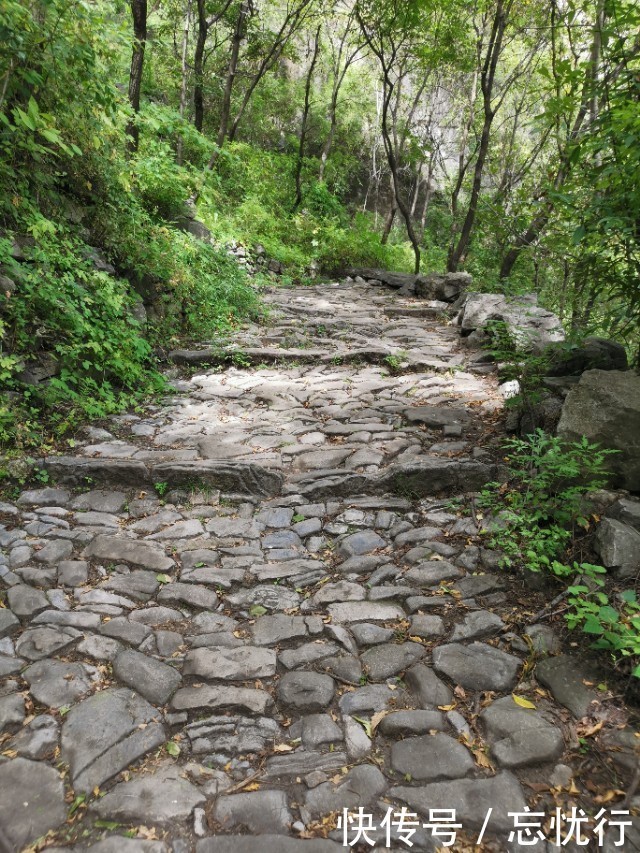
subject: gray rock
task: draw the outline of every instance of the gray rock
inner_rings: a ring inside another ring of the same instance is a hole
[[[0,611],[0,638],[6,637],[12,635],[20,625],[20,621],[12,612],[12,611],[6,608],[2,608]]]
[[[187,819],[195,807],[202,805],[207,800],[204,792],[185,779],[183,768],[172,764],[156,770],[152,773],[136,777],[128,781],[119,783],[103,797],[96,800],[91,809],[102,819],[135,824],[171,826],[177,821]]]
[[[264,833],[285,835],[293,819],[288,807],[286,792],[274,789],[235,794],[220,797],[215,804],[214,813],[214,818],[225,830],[241,827],[249,831],[260,835]]]
[[[417,664],[407,671],[405,678],[407,685],[416,696],[423,708],[428,709],[450,704],[453,698],[453,694],[447,685],[439,679],[432,669],[423,664]]]
[[[125,688],[110,688],[93,695],[71,709],[63,724],[61,747],[63,760],[69,764],[74,788],[79,792],[89,793],[95,786],[100,786],[142,756],[164,743],[165,737],[163,728],[159,721],[159,712],[134,692]]]
[[[302,713],[310,713],[324,710],[332,701],[335,687],[333,679],[326,675],[310,672],[287,672],[281,679],[278,685],[278,698],[285,706]]]
[[[351,630],[359,646],[375,645],[381,643],[385,643],[393,637],[393,631],[373,624],[366,623],[354,624]]]
[[[64,507],[69,503],[70,497],[70,492],[65,489],[61,489],[50,487],[26,491],[21,494],[17,501],[18,506],[51,506]]]
[[[74,704],[80,697],[89,692],[96,682],[100,682],[100,675],[97,669],[86,664],[66,662],[55,660],[41,660],[34,663],[25,670],[23,675],[30,686],[30,692],[36,701],[51,708],[58,708]]]
[[[504,589],[504,579],[498,576],[491,574],[484,574],[482,575],[469,576],[457,581],[453,588],[462,595],[462,599],[479,598]]]
[[[366,668],[370,679],[374,681],[382,681],[405,670],[410,666],[416,663],[424,654],[424,649],[420,644],[409,642],[398,644],[384,644],[372,647],[361,655],[362,662]]]
[[[35,553],[35,561],[49,565],[56,564],[61,561],[66,560],[70,557],[73,551],[73,547],[72,543],[66,540],[54,540],[49,542],[40,550]]]
[[[122,562],[159,572],[166,572],[175,566],[173,560],[167,557],[161,547],[147,542],[142,542],[117,535],[102,534],[95,537],[85,551],[87,557],[118,563]]]
[[[145,625],[119,616],[101,624],[100,631],[105,636],[131,644],[138,647],[151,633],[151,629]]]
[[[373,530],[362,530],[347,536],[341,540],[338,550],[339,555],[345,559],[355,556],[361,556],[386,547],[387,542]]]
[[[30,586],[18,584],[9,588],[7,595],[9,606],[11,610],[16,616],[29,619],[39,612],[49,607],[49,602],[45,594],[41,591]]]
[[[130,615],[130,620],[147,626],[156,627],[170,623],[178,622],[182,621],[184,617],[180,611],[164,606],[150,606],[150,607],[134,611]],[[216,618],[225,619],[226,617],[219,616]],[[205,614],[209,616],[215,614]]]
[[[305,748],[309,750],[314,750],[319,746],[331,743],[337,743],[343,740],[343,735],[340,728],[328,714],[311,714],[302,718],[301,725],[301,730],[302,742]]]
[[[497,700],[482,711],[480,717],[485,726],[493,755],[500,766],[510,769],[556,760],[564,751],[564,741],[561,730],[547,721],[539,712],[518,706],[510,695]]]
[[[520,659],[486,644],[475,642],[467,646],[456,644],[448,644],[436,648],[433,653],[433,665],[437,671],[446,675],[457,684],[472,690],[489,690],[504,691],[511,690],[517,682],[518,672],[522,663]]]
[[[395,711],[388,714],[381,720],[378,729],[386,736],[392,738],[402,737],[408,735],[416,735],[425,734],[432,730],[445,731],[449,728],[442,712],[434,710],[407,710],[405,711]]]
[[[91,630],[99,627],[100,623],[100,618],[99,614],[82,611],[71,611],[47,610],[42,612],[32,620],[32,625],[45,624],[59,625],[76,628],[80,630]]]
[[[264,778],[269,779],[297,777],[315,772],[329,773],[341,769],[346,765],[348,760],[345,752],[337,750],[324,753],[299,749],[292,753],[284,755],[275,755],[267,760]]]
[[[196,755],[215,752],[227,756],[245,755],[249,753],[259,753],[283,737],[279,724],[274,720],[263,717],[255,719],[237,715],[233,716],[219,716],[208,717],[194,722],[185,727],[185,731],[190,741],[192,753]]]
[[[260,833],[260,853],[339,853],[345,849],[331,840],[321,839],[304,839],[284,837],[283,835],[269,835]],[[196,843],[196,853],[256,853],[256,836],[232,835],[207,838]]]
[[[306,643],[294,649],[288,649],[282,652],[278,656],[278,660],[284,665],[286,669],[294,669],[301,666],[310,664],[336,654],[340,647],[334,643],[316,641],[311,643]]]
[[[15,731],[21,725],[25,718],[25,699],[19,694],[14,693],[7,696],[0,696],[0,735],[6,731]]]
[[[386,685],[368,685],[351,692],[344,693],[340,698],[339,703],[340,710],[343,715],[359,715],[363,713],[373,713],[384,710],[401,702],[407,698],[407,694],[402,691],[392,689]]]
[[[194,675],[209,679],[238,680],[267,677],[274,675],[276,671],[276,653],[272,650],[259,647],[242,646],[237,648],[211,647],[191,650],[186,656],[183,671],[185,675]]]
[[[626,351],[623,345],[613,341],[591,336],[586,338],[579,344],[575,344],[568,348],[564,346],[550,346],[545,355],[550,362],[545,371],[549,376],[557,377],[564,376],[578,376],[587,370],[597,369],[602,370],[614,370],[625,371],[628,367]]]
[[[346,808],[353,811],[361,807],[367,807],[383,794],[387,787],[386,780],[378,768],[371,765],[365,764],[354,768],[348,772],[338,784],[327,782],[316,787],[306,793],[305,802],[306,807],[312,816],[316,817]]]
[[[248,608],[255,605],[259,605],[269,610],[282,611],[297,607],[300,602],[300,595],[294,591],[285,587],[265,584],[249,588],[226,596],[226,601],[236,607]]]
[[[366,733],[362,725],[350,716],[346,715],[343,718],[344,732],[344,736],[347,753],[351,761],[357,761],[362,759],[371,752],[372,746],[372,742]]]
[[[537,663],[535,674],[539,682],[550,690],[556,700],[567,708],[578,718],[586,716],[593,708],[593,702],[600,701],[597,692],[583,682],[597,683],[601,680],[597,672],[591,667],[587,666],[573,657],[566,655],[556,657],[548,658]]]
[[[610,518],[603,518],[597,528],[594,546],[601,559],[603,565],[608,568],[612,568],[616,577],[623,579],[635,577],[640,571],[640,532],[632,527],[620,521]]]
[[[134,570],[127,574],[113,574],[107,581],[102,584],[102,588],[116,592],[138,601],[146,602],[156,591],[159,585],[156,574],[152,572],[141,570]]]
[[[509,812],[523,812],[526,807],[526,801],[516,777],[506,771],[486,779],[463,779],[446,782],[437,782],[418,787],[395,787],[390,789],[389,796],[400,801],[427,818],[434,804],[446,804],[446,808],[455,810],[456,818],[465,828],[480,829],[489,813],[488,828],[492,832],[506,833],[513,830],[513,818],[509,816]]]
[[[59,725],[53,717],[48,715],[41,715],[33,718],[30,723],[21,730],[11,741],[11,748],[22,757],[34,760],[40,760],[50,756],[56,748],[58,743]]]
[[[549,344],[564,341],[565,335],[560,321],[557,316],[537,306],[537,294],[529,294],[521,296],[506,296],[499,294],[472,293],[467,295],[464,305],[458,317],[458,322],[464,335],[476,330],[486,330],[488,322],[502,321],[509,336],[520,348],[539,353]]]
[[[464,570],[445,560],[435,560],[422,562],[403,574],[403,581],[408,584],[419,587],[432,587],[438,585],[441,581],[462,578],[465,574]]]
[[[468,775],[475,768],[475,763],[470,753],[462,744],[445,734],[437,733],[410,738],[394,743],[391,752],[391,765],[395,770],[416,780],[431,782],[450,779],[457,779]]]
[[[565,400],[558,426],[558,436],[570,441],[579,440],[584,434],[591,442],[598,443],[601,447],[620,451],[607,459],[607,468],[611,473],[610,484],[635,492],[640,491],[640,375],[632,371],[598,370],[588,370],[581,375],[579,383],[570,390]]]
[[[606,515],[619,521],[631,527],[640,532],[640,500],[629,498],[621,498],[606,510]]]
[[[473,640],[482,639],[494,636],[498,634],[505,628],[505,624],[495,613],[484,610],[473,611],[466,616],[463,621],[455,626],[450,639],[451,642],[456,642],[464,640]]]
[[[63,560],[58,565],[58,582],[64,586],[75,587],[82,586],[87,582],[89,563],[84,561]]]
[[[77,496],[72,500],[71,507],[76,510],[93,511],[103,513],[119,513],[123,508],[126,502],[126,495],[121,492],[115,492],[104,490],[93,490]]]
[[[328,610],[333,622],[340,623],[347,623],[378,621],[390,621],[404,618],[405,614],[403,609],[398,605],[387,603],[362,601],[336,603],[329,605]]]
[[[185,604],[192,607],[207,610],[212,610],[216,608],[218,604],[218,598],[215,592],[201,585],[177,582],[175,583],[165,584],[157,596],[157,601],[162,603],[165,602],[173,604]]]
[[[18,639],[16,643],[16,653],[32,661],[39,660],[50,656],[65,649],[75,642],[80,635],[78,631],[72,628],[39,627],[26,630]]]
[[[319,663],[318,668],[332,675],[340,681],[352,684],[359,684],[363,673],[362,665],[359,659],[355,656],[342,653],[331,657],[325,658]]]
[[[273,507],[275,508],[265,509],[256,515],[256,522],[263,524],[268,528],[284,528],[289,527],[294,514],[294,510],[288,507]]]
[[[525,630],[524,635],[529,638],[535,652],[539,655],[555,655],[560,653],[562,649],[562,643],[552,628],[546,625],[540,624],[531,626]]]
[[[263,690],[225,686],[214,686],[206,685],[198,687],[183,687],[177,691],[172,700],[172,708],[177,711],[191,710],[203,708],[213,711],[220,709],[233,709],[252,714],[263,715],[273,709],[273,700],[269,693]]]
[[[130,649],[125,649],[118,654],[114,661],[113,666],[114,675],[122,682],[137,691],[149,701],[159,705],[164,705],[178,688],[181,683],[181,676],[173,667]]]
[[[252,628],[253,639],[256,644],[261,646],[268,645],[274,645],[285,640],[294,639],[304,637],[309,633],[304,617],[300,616],[289,616],[281,614],[267,615],[258,618]]]
[[[64,788],[62,779],[57,771],[45,764],[21,758],[15,758],[8,761],[0,761],[0,841],[4,841],[3,850],[12,853],[22,850],[41,836],[56,828],[66,819],[67,811],[64,799]]]
[[[410,635],[428,639],[436,638],[443,636],[445,632],[445,628],[443,620],[438,616],[426,614],[428,615],[416,615],[411,617]]]

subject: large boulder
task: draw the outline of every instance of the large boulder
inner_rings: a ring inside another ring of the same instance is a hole
[[[609,456],[608,467],[611,472],[610,486],[627,489],[633,492],[640,491],[640,374],[630,371],[589,370],[583,373],[578,384],[567,394],[558,426],[558,435],[568,440],[576,440],[584,436],[605,448],[617,450],[617,454]]]
[[[550,364],[546,371],[547,375],[555,377],[579,375],[585,371],[594,369],[607,370],[627,370],[628,366],[626,351],[623,345],[614,341],[595,337],[587,337],[579,344],[569,345],[555,344],[549,347],[545,354],[549,359]]]
[[[471,286],[472,277],[468,272],[444,273],[443,274],[433,273],[416,278],[414,289],[416,296],[427,299],[443,301],[449,303],[453,303]]]
[[[483,332],[491,328],[492,323],[502,322],[513,343],[522,349],[537,353],[541,352],[550,344],[564,341],[564,331],[558,317],[537,305],[537,294],[511,297],[500,294],[469,293],[458,315],[457,320],[462,336],[468,336],[475,332]]]

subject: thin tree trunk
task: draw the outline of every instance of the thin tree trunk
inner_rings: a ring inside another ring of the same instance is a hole
[[[489,42],[480,80],[483,97],[484,118],[479,148],[474,170],[474,176],[469,203],[458,241],[451,246],[447,267],[449,272],[455,272],[464,260],[470,244],[476,217],[485,163],[489,148],[490,134],[495,112],[492,106],[492,98],[497,64],[502,48],[502,43],[507,21],[507,13],[502,0],[498,0],[492,26]]]
[[[581,131],[588,112],[593,116],[597,106],[594,96],[594,85],[598,72],[602,34],[605,21],[604,0],[599,0],[596,15],[590,58],[582,89],[581,103],[561,154],[561,159],[552,185],[555,191],[560,189],[571,172],[571,146]],[[546,200],[532,220],[526,231],[518,235],[510,249],[504,254],[499,275],[500,279],[508,278],[522,251],[537,241],[543,233],[554,209],[554,201],[547,196]]]
[[[134,153],[138,150],[139,138],[139,129],[137,123],[137,117],[140,107],[140,99],[145,49],[147,37],[147,0],[131,0],[131,8],[133,20],[134,42],[130,70],[128,95],[130,104],[135,114],[127,127],[127,135],[129,139],[126,147],[130,153]]]
[[[391,205],[387,214],[381,238],[381,244],[386,245],[390,236],[398,208],[395,199]]]
[[[313,81],[313,76],[319,53],[321,25],[319,25],[315,33],[312,56],[307,75],[305,86],[305,95],[299,142],[295,177],[296,195],[293,209],[296,211],[302,202],[302,174],[303,162],[308,125],[308,121],[311,103],[311,88]]]
[[[179,105],[179,114],[182,120],[185,111],[187,94],[188,70],[188,42],[191,23],[191,0],[187,0],[183,32],[181,58],[181,85]],[[176,158],[178,165],[182,164],[182,151],[183,143],[181,131],[179,132],[176,151]]]
[[[204,65],[204,53],[209,30],[209,25],[206,17],[205,6],[205,0],[197,0],[198,26],[197,36],[194,54],[194,90],[193,94],[194,104],[194,125],[197,130],[201,132],[203,127],[204,115],[204,96],[203,87]]]

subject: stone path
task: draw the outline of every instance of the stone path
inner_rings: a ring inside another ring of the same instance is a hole
[[[268,319],[235,335],[233,346],[173,353],[193,376],[174,382],[180,395],[148,416],[115,417],[109,431],[90,427],[75,456],[48,459],[53,486],[22,492],[0,510],[0,851],[21,851],[41,838],[46,849],[172,853],[322,853],[346,848],[336,822],[345,808],[370,814],[376,849],[409,850],[399,814],[414,813],[413,850],[520,850],[512,813],[532,807],[547,833],[554,810],[624,808],[621,797],[637,766],[636,740],[624,708],[577,659],[561,653],[558,639],[547,625],[528,627],[515,620],[514,581],[498,569],[496,555],[478,545],[471,493],[495,477],[496,414],[502,404],[483,365],[467,365],[438,304],[406,299],[377,287],[349,283],[268,292]],[[452,847],[446,825],[432,809],[454,809],[461,828]],[[624,850],[640,849],[636,826],[628,828]],[[613,851],[618,834],[613,825],[602,848]],[[558,849],[540,839],[533,850]],[[372,849],[362,837],[351,849]]]

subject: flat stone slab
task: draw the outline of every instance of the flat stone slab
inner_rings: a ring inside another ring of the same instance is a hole
[[[114,562],[123,562],[160,572],[166,572],[174,566],[173,560],[165,555],[164,549],[158,546],[117,535],[104,534],[96,536],[85,550],[85,557]]]
[[[30,693],[36,701],[51,708],[59,708],[72,705],[82,696],[90,691],[94,684],[100,681],[100,674],[95,667],[80,663],[72,663],[51,659],[44,659],[34,663],[25,670],[23,674],[30,686]]]
[[[464,826],[473,829],[481,828],[490,809],[492,810],[487,827],[494,832],[505,833],[513,830],[513,818],[508,816],[510,812],[523,812],[527,804],[517,778],[509,772],[504,771],[491,778],[483,779],[463,779],[445,782],[437,782],[418,787],[410,787],[400,786],[391,788],[388,793],[390,797],[407,804],[411,809],[428,818],[429,809],[439,808],[454,809],[456,813],[456,820]]]
[[[325,815],[345,808],[357,811],[359,807],[367,807],[385,792],[388,784],[378,768],[366,763],[356,767],[349,771],[337,785],[332,782],[326,782],[307,792],[305,799],[305,806],[313,816]]]
[[[150,702],[159,705],[164,705],[178,688],[182,680],[180,673],[171,666],[141,653],[130,649],[125,649],[118,654],[113,663],[114,674],[121,682],[134,689]]]
[[[599,677],[595,669],[584,664],[575,658],[567,655],[561,655],[539,661],[536,667],[536,677],[541,684],[550,690],[555,699],[570,710],[576,718],[581,718],[590,712],[599,698],[597,692],[583,682],[598,683]]]
[[[278,698],[283,705],[301,713],[311,713],[323,710],[329,705],[333,698],[335,687],[332,677],[318,673],[301,671],[299,672],[289,672],[282,676],[278,685]]]
[[[277,658],[275,651],[260,647],[243,646],[236,648],[231,648],[216,646],[194,649],[186,655],[183,671],[184,675],[194,675],[209,679],[234,680],[268,677],[275,674]]]
[[[491,753],[501,766],[511,769],[557,760],[563,752],[565,744],[561,729],[549,722],[536,710],[519,707],[510,695],[495,701],[481,712],[480,718],[484,724],[491,747]]]
[[[189,687],[179,689],[172,699],[172,706],[174,710],[179,711],[202,709],[214,710],[223,709],[233,709],[251,714],[264,715],[273,708],[273,700],[270,694],[264,690],[234,687],[230,686],[217,686],[206,685],[199,687]]]
[[[125,688],[111,688],[95,694],[74,707],[65,718],[62,731],[61,747],[63,760],[69,764],[74,788],[78,792],[87,793],[95,787],[100,786],[142,756],[164,743],[165,735],[158,711],[135,692]]]
[[[224,830],[242,828],[259,836],[263,833],[272,834],[286,834],[293,820],[292,815],[288,807],[286,792],[275,789],[270,789],[218,797],[214,811],[215,820],[221,824]]]
[[[439,733],[432,735],[428,734],[420,737],[413,737],[394,743],[391,753],[391,765],[395,770],[416,780],[431,782],[466,777],[474,769],[475,763],[470,753],[462,744],[445,734]]]
[[[22,758],[0,761],[0,845],[10,853],[20,851],[41,836],[56,828],[66,820],[67,808],[64,798],[64,787],[62,779],[58,772],[48,765]],[[5,839],[9,845],[7,849],[3,843]]]
[[[519,658],[483,643],[475,642],[467,646],[456,644],[448,644],[435,648],[433,654],[433,664],[436,671],[447,675],[451,680],[465,688],[476,690],[492,690],[504,692],[513,688],[517,682],[518,672],[522,664]]]
[[[276,721],[265,717],[254,719],[239,715],[214,715],[191,723],[184,729],[191,743],[192,752],[196,755],[212,753],[234,756],[240,754],[261,752],[267,746],[283,738],[282,730]]]
[[[406,670],[410,666],[416,663],[424,654],[424,648],[419,644],[410,642],[399,644],[383,644],[371,647],[361,655],[361,660],[367,671],[369,678],[373,681],[383,681],[388,678]]]
[[[204,792],[184,778],[184,771],[179,765],[171,764],[146,774],[118,784],[103,797],[95,801],[91,810],[103,819],[125,823],[166,826],[172,826],[174,822],[188,818],[195,807],[202,805],[207,800]]]
[[[352,601],[331,604],[327,609],[334,623],[345,623],[385,621],[394,621],[405,617],[405,611],[398,605],[386,603],[362,601]]]

